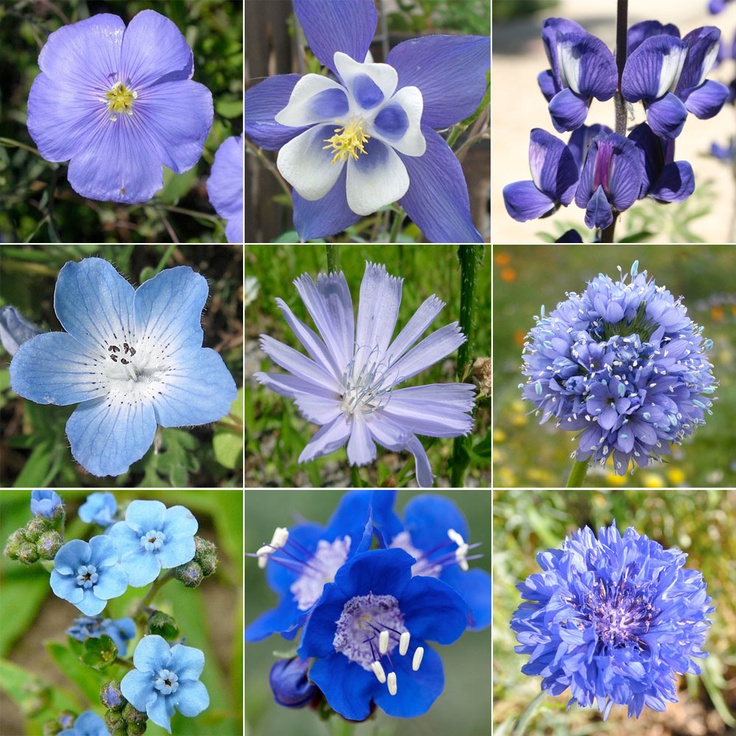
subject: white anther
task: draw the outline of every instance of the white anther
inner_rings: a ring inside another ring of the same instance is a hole
[[[375,661],[371,663],[371,667],[378,680],[381,684],[385,683],[387,678],[384,669],[379,661]]]
[[[424,652],[424,648],[420,646],[416,649],[413,657],[412,666],[412,671],[417,671],[421,664],[423,657]]]
[[[390,695],[394,696],[397,692],[397,680],[395,672],[389,672],[387,679],[387,684]]]
[[[455,552],[456,561],[463,571],[468,571],[469,567],[466,558],[469,547],[460,534],[453,529],[448,529],[447,534],[450,539],[458,545],[458,548]]]
[[[270,544],[272,547],[277,549],[283,547],[287,543],[289,535],[288,529],[283,527],[277,527],[275,530]]]
[[[256,553],[258,560],[258,565],[260,569],[265,569],[269,555],[275,551],[269,545],[265,545],[258,549]]]
[[[447,536],[454,542],[459,546],[464,545],[464,540],[462,536],[457,532],[453,529],[447,529]]]
[[[389,632],[386,630],[382,630],[379,635],[379,651],[381,655],[386,654],[388,650],[389,640]]]
[[[400,641],[399,652],[402,657],[407,653],[410,641],[410,634],[407,630],[401,634]]]

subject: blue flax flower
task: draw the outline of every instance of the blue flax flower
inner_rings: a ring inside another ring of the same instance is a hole
[[[12,356],[16,353],[18,349],[23,343],[42,332],[37,326],[28,320],[13,306],[4,306],[0,308],[0,343],[7,352]]]
[[[125,698],[138,710],[147,714],[151,721],[171,732],[170,720],[176,710],[188,717],[195,717],[209,706],[209,697],[206,687],[199,679],[205,663],[203,651],[177,643],[172,647],[159,635],[147,635],[142,638],[136,647],[133,657],[134,668],[123,677],[120,687]]]
[[[55,162],[70,161],[68,175],[71,186],[80,195],[94,199],[130,203],[147,202],[163,185],[163,165],[179,174],[192,168],[199,159],[213,120],[212,95],[206,87],[191,80],[193,73],[193,54],[185,39],[174,23],[153,10],[142,10],[126,26],[119,16],[103,13],[53,31],[38,56],[41,72],[34,80],[28,99],[28,129],[44,159]]]
[[[47,519],[53,519],[59,510],[63,508],[63,503],[61,498],[55,491],[49,490],[33,490],[31,496],[31,500],[30,504],[31,512],[35,515],[41,516]]]
[[[79,262],[69,262],[61,269],[54,294],[54,309],[66,332],[44,333],[22,344],[10,364],[11,386],[16,393],[39,404],[79,405],[65,425],[73,456],[88,472],[98,476],[122,474],[151,447],[158,425],[169,427],[206,424],[227,414],[238,390],[220,355],[208,348],[202,348],[203,334],[199,319],[209,291],[205,278],[185,266],[164,270],[135,290],[106,260],[90,257]]]
[[[475,389],[470,383],[436,384],[399,389],[394,387],[450,354],[466,340],[456,322],[443,327],[412,347],[445,305],[433,295],[426,300],[395,339],[391,341],[398,317],[403,280],[389,276],[384,266],[367,263],[360,291],[360,300],[356,326],[351,297],[344,274],[319,275],[316,285],[306,273],[297,279],[295,285],[319,331],[320,336],[298,319],[280,298],[277,302],[287,322],[309,354],[310,358],[268,336],[261,335],[261,348],[271,359],[291,374],[255,373],[256,380],[278,393],[294,399],[300,412],[308,419],[321,427],[301,453],[299,463],[334,451],[346,444],[350,465],[366,465],[376,459],[376,443],[392,451],[409,450],[415,457],[417,483],[423,487],[432,486],[433,477],[427,454],[415,433],[435,437],[454,437],[471,432]]]
[[[281,173],[294,189],[294,224],[303,240],[333,235],[396,199],[431,242],[482,242],[471,220],[467,187],[460,164],[436,128],[446,128],[470,116],[480,104],[486,89],[486,73],[490,65],[490,38],[472,36],[429,36],[404,42],[393,48],[383,64],[374,63],[367,53],[378,22],[374,0],[354,0],[349,3],[327,3],[320,0],[294,0],[294,10],[314,55],[334,76],[284,74],[268,79],[246,91],[246,133],[255,143],[269,150],[281,149],[276,163]]]
[[[127,508],[124,521],[117,522],[109,529],[107,536],[114,544],[120,557],[120,562],[132,587],[140,587],[152,582],[159,574],[161,570],[175,567],[186,563],[193,559],[196,550],[194,535],[198,528],[198,522],[189,510],[182,506],[166,507],[162,502],[154,500],[133,500]]]
[[[705,617],[713,611],[701,572],[684,569],[686,555],[677,548],[668,549],[629,527],[622,537],[615,524],[600,529],[597,538],[589,527],[573,532],[560,549],[551,549],[536,556],[542,572],[531,575],[517,586],[524,601],[512,617],[511,626],[519,642],[516,652],[531,655],[528,663],[521,668],[526,675],[542,675],[542,688],[555,697],[570,687],[572,702],[584,707],[596,705],[606,719],[613,704],[628,706],[628,716],[639,716],[645,706],[664,712],[665,701],[676,702],[676,674],[701,673],[694,659],[708,656],[701,649],[711,622]]]
[[[127,576],[120,564],[118,553],[111,539],[105,536],[91,537],[89,542],[77,539],[69,541],[61,547],[54,558],[54,569],[51,573],[50,584],[53,591],[57,596],[70,602],[87,616],[95,616],[104,609],[109,599],[118,597],[124,593],[128,586]]]
[[[59,732],[59,736],[109,736],[109,731],[102,717],[91,711],[85,711],[76,718],[72,727]]]
[[[331,707],[346,719],[363,720],[370,714],[372,701],[393,717],[411,718],[425,714],[444,688],[444,676],[441,658],[433,649],[424,645],[427,640],[449,645],[458,639],[466,627],[466,605],[460,596],[446,584],[430,577],[411,575],[415,559],[401,549],[369,551],[355,556],[339,570],[333,583],[328,584],[305,626],[298,652],[303,661],[309,656],[316,659],[309,672],[309,677],[322,691]]]
[[[671,445],[680,443],[704,423],[704,414],[710,410],[716,383],[706,354],[713,344],[690,318],[684,305],[643,273],[637,274],[638,262],[632,265],[630,282],[627,274],[616,281],[602,274],[591,281],[583,295],[572,293],[547,316],[543,313],[525,341],[523,373],[527,377],[522,396],[535,405],[543,423],[552,418],[562,428],[578,432],[578,445],[573,455],[578,461],[590,459],[603,465],[612,454],[614,471],[623,476],[632,464],[644,466],[670,452]]]
[[[78,641],[83,642],[90,638],[100,638],[103,634],[109,636],[115,644],[121,656],[126,656],[128,642],[137,636],[134,620],[130,618],[114,619],[104,619],[100,616],[93,617],[79,617],[75,619],[72,626],[66,630],[67,635]]]
[[[240,137],[233,136],[225,140],[221,145],[215,155],[210,177],[207,181],[207,190],[210,201],[218,215],[227,221],[226,230],[226,236],[229,243],[238,243],[243,241],[244,224],[243,195],[244,182],[243,155],[243,138],[242,133]]]
[[[115,522],[115,515],[117,511],[117,502],[114,495],[109,492],[96,492],[89,495],[84,503],[79,509],[78,513],[80,518],[87,523],[95,523],[106,528]]]

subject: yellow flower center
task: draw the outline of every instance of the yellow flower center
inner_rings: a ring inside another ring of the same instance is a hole
[[[128,115],[133,115],[133,101],[138,98],[137,92],[127,87],[122,82],[118,81],[112,87],[105,95],[106,99],[102,100],[107,102],[111,120],[117,120],[117,114],[122,112]]]
[[[364,133],[364,121],[360,119],[355,119],[343,125],[340,120],[336,122],[342,126],[335,129],[335,135],[328,139],[323,139],[328,145],[323,147],[323,150],[331,149],[335,154],[331,162],[333,164],[339,161],[346,160],[349,154],[356,161],[359,153],[367,154],[364,145],[370,136]]]

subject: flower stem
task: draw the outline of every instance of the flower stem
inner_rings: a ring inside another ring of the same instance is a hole
[[[512,736],[523,736],[527,729],[534,715],[542,702],[546,697],[545,691],[541,691],[527,707],[519,719]]]
[[[338,245],[332,244],[326,244],[327,266],[328,275],[330,274],[339,272],[339,256]]]
[[[389,243],[396,243],[402,225],[405,218],[405,214],[403,208],[399,208],[394,214],[394,218],[389,236]]]
[[[138,618],[144,610],[151,602],[162,586],[174,577],[174,569],[169,570],[158,578],[152,583],[150,588],[144,597],[139,603],[134,614],[134,618]]]
[[[352,488],[362,488],[363,485],[358,466],[354,465],[351,465],[350,467],[351,483]]]
[[[339,716],[337,716],[330,719],[331,726],[330,730],[331,736],[351,736],[354,732],[356,724],[353,722],[347,721]]]
[[[588,469],[588,461],[576,461],[571,470],[566,487],[569,488],[581,488]]]

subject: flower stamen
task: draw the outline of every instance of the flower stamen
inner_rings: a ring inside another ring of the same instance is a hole
[[[358,117],[346,123],[342,123],[342,121],[336,121],[338,125],[343,126],[335,128],[335,134],[330,138],[322,140],[329,145],[323,147],[323,150],[332,149],[335,153],[331,163],[334,164],[339,161],[345,161],[349,154],[354,160],[358,160],[358,154],[367,154],[364,144],[369,140],[370,136],[364,133],[364,121]]]
[[[129,88],[122,81],[117,81],[105,95],[105,99],[100,100],[107,103],[111,121],[116,121],[118,113],[124,113],[130,116],[133,114],[133,102],[138,96],[137,92]]]

